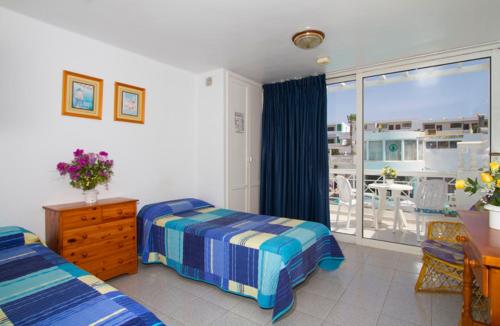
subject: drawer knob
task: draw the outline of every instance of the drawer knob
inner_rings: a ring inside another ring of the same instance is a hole
[[[82,216],[81,219],[83,221],[87,221],[87,216]]]
[[[469,258],[468,263],[470,267],[475,267],[479,266],[479,263],[476,261],[478,260],[470,259]]]
[[[87,239],[88,235],[85,233],[83,233],[82,236],[83,239]]]
[[[82,255],[83,258],[86,258],[88,256],[87,252],[83,252]]]
[[[123,226],[121,224],[119,227],[118,225],[118,230],[121,231],[123,230]]]

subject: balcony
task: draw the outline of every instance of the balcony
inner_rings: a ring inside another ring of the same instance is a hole
[[[399,200],[401,204],[401,212],[402,218],[406,223],[399,228],[394,229],[395,213],[395,201],[393,191],[387,191],[386,200],[382,203],[379,192],[373,186],[384,182],[379,170],[365,170],[363,190],[364,205],[363,210],[363,236],[367,238],[418,246],[417,227],[416,223],[417,215],[414,203],[414,193],[418,186],[423,180],[432,179],[444,180],[448,186],[446,190],[447,203],[443,209],[443,214],[432,214],[431,220],[455,220],[455,217],[445,216],[445,214],[450,215],[457,209],[457,196],[454,185],[458,172],[444,171],[399,171],[395,184],[407,186],[403,188],[412,190],[401,191]],[[336,168],[330,170],[330,205],[331,227],[334,232],[350,234],[355,234],[358,226],[356,219],[356,207],[351,208],[350,226],[347,226],[348,214],[348,205],[341,205],[339,211],[339,190],[334,180],[337,175],[343,176],[349,181],[351,188],[355,190],[356,176],[355,169],[348,169]],[[421,237],[423,237],[425,223],[421,223]],[[374,225],[377,216],[379,220],[378,226]],[[352,191],[356,198],[356,190]]]

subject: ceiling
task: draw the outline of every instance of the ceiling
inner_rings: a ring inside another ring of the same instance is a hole
[[[223,67],[259,82],[268,82],[360,66],[411,56],[500,40],[500,0],[376,0],[253,0],[249,1],[221,0],[46,0],[0,0],[0,5],[18,12],[186,70],[199,73],[213,69]],[[326,34],[325,42],[314,50],[301,50],[294,47],[290,39],[294,33],[307,27],[322,29]],[[326,66],[320,66],[315,63],[316,56],[329,55],[332,62]]]

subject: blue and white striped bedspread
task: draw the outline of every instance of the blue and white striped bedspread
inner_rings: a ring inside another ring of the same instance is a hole
[[[68,262],[40,243],[36,235],[24,229],[17,227],[0,227],[0,325],[158,325],[164,324],[152,313],[144,307],[92,275]]]
[[[181,275],[215,285],[226,291],[254,298],[262,308],[274,308],[273,320],[277,319],[289,310],[293,304],[293,287],[304,280],[318,265],[322,268],[330,270],[336,269],[344,259],[341,250],[329,229],[322,224],[292,219],[238,212],[226,209],[219,209],[199,200],[185,199],[145,206],[138,214],[139,244],[139,252],[143,263],[161,263],[173,268]]]

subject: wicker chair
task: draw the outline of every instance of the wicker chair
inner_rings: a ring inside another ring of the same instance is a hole
[[[462,224],[457,222],[451,222],[435,221],[428,224],[427,239],[422,242],[423,260],[423,265],[414,289],[418,292],[445,292],[458,293],[462,292],[463,286],[463,246],[457,241],[457,236],[463,236],[465,232]]]

